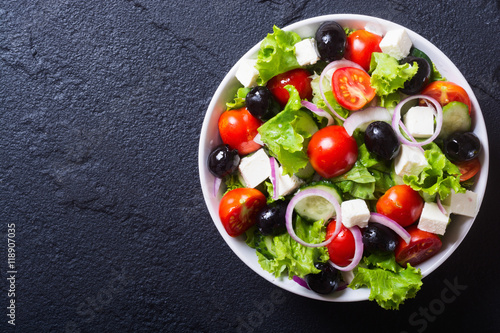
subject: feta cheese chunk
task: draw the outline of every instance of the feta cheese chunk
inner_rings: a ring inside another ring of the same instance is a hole
[[[403,144],[402,143],[401,148],[399,155],[395,159],[394,166],[396,175],[402,177],[405,175],[418,175],[428,164],[424,154],[421,150],[416,147],[413,147]]]
[[[256,187],[271,175],[271,168],[269,158],[263,148],[261,148],[251,155],[242,158],[239,165],[239,170],[241,175],[244,180],[246,186],[252,188]]]
[[[361,199],[355,199],[342,202],[341,205],[342,222],[347,229],[356,225],[362,228],[366,227],[368,225],[368,221],[370,217],[370,212],[365,201]]]
[[[301,41],[295,44],[295,53],[297,61],[301,67],[303,66],[315,64],[320,58],[318,53],[316,44],[316,40],[312,38],[308,38]]]
[[[388,31],[379,44],[379,46],[383,53],[389,54],[394,57],[398,60],[405,58],[409,54],[412,42],[405,29],[396,29]]]
[[[455,214],[468,216],[473,218],[476,214],[477,206],[477,193],[468,190],[464,193],[455,193],[454,191],[442,202],[444,206],[445,205],[449,206],[450,212]]]
[[[409,109],[403,118],[405,125],[412,136],[416,138],[427,138],[431,137],[434,133],[434,111],[431,107],[423,106],[414,106]]]
[[[291,193],[299,187],[303,183],[301,179],[294,175],[290,176],[285,174],[283,174],[283,168],[279,166],[277,178],[278,182],[278,196],[285,196]]]
[[[258,70],[255,67],[257,60],[255,59],[243,59],[240,63],[235,75],[236,77],[244,87],[251,87],[256,85],[259,74]]]
[[[418,225],[418,229],[440,235],[444,235],[447,226],[449,221],[449,214],[443,214],[436,203],[425,202],[420,218]]]

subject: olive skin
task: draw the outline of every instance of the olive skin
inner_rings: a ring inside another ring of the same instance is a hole
[[[257,215],[257,220],[256,224],[258,229],[262,234],[266,236],[271,235],[278,235],[286,232],[286,210],[288,205],[288,201],[279,200],[269,204],[259,211]]]
[[[321,59],[325,61],[330,62],[336,60],[340,60],[344,55],[347,37],[345,32],[343,28],[337,22],[331,21],[322,23],[316,32],[315,37],[317,44],[317,48]]]
[[[222,144],[216,147],[209,155],[208,160],[208,164],[209,170],[215,177],[222,178],[230,174],[235,171],[238,167],[240,161],[240,157],[236,149],[232,149],[227,145]]]
[[[458,132],[453,134],[448,138],[444,142],[444,152],[447,157],[452,161],[457,162],[461,162],[468,161],[473,159],[479,155],[481,149],[481,145],[480,141],[476,135],[472,132],[468,132],[462,133]]]
[[[429,83],[431,75],[432,70],[431,65],[426,59],[412,56],[408,56],[400,61],[401,64],[408,63],[412,64],[416,61],[418,68],[417,73],[408,81],[404,82],[404,87],[400,89],[401,92],[408,95],[413,95],[418,93]]]
[[[249,91],[246,96],[245,101],[247,109],[253,116],[261,120],[265,121],[270,119],[279,113],[280,109],[279,105],[268,88],[264,86],[256,86]]]
[[[370,223],[367,227],[363,229],[362,236],[363,243],[365,251],[372,252],[393,252],[397,246],[399,242],[397,235],[390,229],[384,226],[379,224]]]
[[[400,143],[392,127],[388,123],[381,121],[375,121],[368,125],[364,137],[366,146],[368,150],[377,156],[385,160],[389,161],[396,157],[400,150]]]
[[[340,277],[339,271],[332,266],[331,264],[327,263],[316,263],[315,266],[318,269],[322,271],[317,274],[310,274],[306,275],[305,280],[309,288],[315,292],[321,294],[328,294],[338,289],[339,285]]]

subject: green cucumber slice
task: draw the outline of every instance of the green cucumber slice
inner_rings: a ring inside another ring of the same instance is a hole
[[[443,122],[441,130],[437,138],[445,139],[452,134],[456,132],[466,132],[471,130],[471,126],[472,122],[467,105],[458,101],[454,101],[449,103],[443,107]]]
[[[335,215],[335,210],[332,204],[322,197],[312,196],[311,197],[307,197],[298,202],[294,208],[295,212],[308,221],[328,220],[333,215]],[[333,195],[338,200],[339,204],[342,203],[342,198],[341,193],[334,184],[328,181],[319,181],[307,185],[299,189],[299,191],[314,188],[323,190]]]

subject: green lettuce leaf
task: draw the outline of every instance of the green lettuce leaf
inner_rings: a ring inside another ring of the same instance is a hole
[[[267,35],[267,37],[261,42],[257,60],[256,68],[259,72],[258,84],[261,85],[265,84],[268,80],[277,75],[296,68],[300,67],[296,59],[294,45],[301,40],[300,36],[297,33],[284,31],[273,25],[273,33]]]
[[[415,190],[423,193],[426,201],[434,201],[436,194],[439,194],[440,199],[443,200],[450,194],[452,189],[457,193],[464,193],[465,189],[460,185],[460,172],[458,167],[448,160],[439,147],[434,143],[424,146],[425,152],[425,156],[429,165],[425,167],[419,175],[406,175],[402,178],[404,182]]]
[[[421,287],[422,283],[422,277],[420,269],[413,268],[409,263],[405,269],[397,264],[393,253],[387,254],[372,254],[368,257],[363,257],[363,265],[358,267],[353,280],[349,285],[350,288],[355,290],[365,286],[370,288],[369,300],[375,300],[383,309],[399,309],[399,305],[409,298],[414,298]]]
[[[264,142],[269,150],[270,154],[277,158],[283,168],[284,174],[291,175],[306,167],[308,162],[308,157],[306,152],[307,144],[307,140],[319,129],[308,111],[301,110],[301,101],[298,91],[292,86],[288,84],[285,88],[288,90],[290,97],[285,109],[258,128],[258,132],[260,133],[262,142]]]
[[[377,95],[382,96],[387,96],[392,93],[403,87],[405,82],[413,77],[417,72],[418,66],[415,62],[412,66],[408,63],[400,65],[396,58],[384,53],[373,52],[370,64],[371,81],[371,85],[375,90]]]
[[[239,173],[234,173],[229,175],[224,178],[224,182],[226,186],[226,192],[223,194],[225,194],[230,191],[237,188],[241,188],[245,187],[240,180],[239,175]]]
[[[349,111],[341,106],[337,101],[332,91],[331,84],[328,80],[324,80],[323,85],[323,90],[326,100],[330,105],[333,109],[337,113],[344,118],[347,118],[349,114]],[[314,75],[311,82],[311,86],[313,94],[312,102],[319,108],[333,115],[328,107],[326,103],[322,98],[319,89],[320,79],[320,75]],[[334,118],[340,126],[342,122],[336,117]]]
[[[303,246],[292,239],[287,232],[277,236],[263,236],[255,227],[250,229],[246,233],[247,238],[246,242],[249,246],[256,249],[259,263],[263,269],[271,273],[276,277],[280,277],[284,272],[288,272],[288,278],[291,279],[295,276],[304,277],[309,274],[316,274],[321,272],[313,266],[317,262],[326,262],[329,258],[328,252],[326,247],[314,248]],[[321,220],[311,224],[304,221],[298,215],[293,225],[296,235],[308,243],[319,243],[325,240],[326,233],[325,229]]]
[[[241,108],[245,106],[245,100],[246,96],[251,89],[251,88],[240,87],[237,91],[234,98],[231,102],[226,102],[226,106],[228,110],[233,109],[237,109]]]

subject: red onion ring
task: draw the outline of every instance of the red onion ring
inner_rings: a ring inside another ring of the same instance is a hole
[[[270,156],[269,161],[270,161],[271,173],[270,179],[273,186],[273,199],[276,200],[280,197],[278,195],[279,191],[278,186],[279,186],[278,182],[277,171],[279,167],[278,166],[275,158]]]
[[[320,189],[310,188],[299,192],[291,199],[287,207],[286,214],[286,227],[288,232],[293,239],[300,244],[304,246],[311,247],[322,247],[327,245],[336,237],[340,230],[341,224],[341,210],[340,205],[336,198],[331,194],[325,191]],[[318,196],[322,197],[328,201],[334,206],[336,214],[336,227],[330,238],[320,243],[316,244],[307,243],[298,237],[293,229],[293,213],[295,205],[300,201],[305,198],[312,196]]]
[[[372,213],[371,212],[369,221],[372,222],[378,223],[387,227],[394,231],[397,235],[401,237],[408,245],[410,243],[411,237],[409,233],[400,225],[395,221],[381,214],[377,213]]]
[[[330,261],[331,265],[337,269],[341,271],[350,271],[354,269],[359,263],[363,255],[364,245],[363,246],[362,236],[361,232],[358,226],[355,226],[347,229],[351,231],[351,232],[354,238],[355,244],[355,252],[351,262],[349,265],[343,267],[337,265]]]
[[[307,283],[304,279],[297,276],[293,276],[293,278],[292,279],[301,286],[307,289],[310,289],[307,284]]]
[[[332,116],[327,112],[317,107],[314,103],[308,101],[302,100],[304,101],[301,101],[302,106],[306,107],[308,109],[312,112],[321,117],[324,117],[328,119],[327,127],[333,124],[334,122],[334,120]]]
[[[448,214],[448,213],[442,204],[441,199],[440,201],[439,193],[436,198],[436,202],[438,207],[443,214],[447,216]]]
[[[367,107],[369,108],[352,113],[345,121],[343,125],[349,135],[352,136],[355,129],[366,123],[375,121],[379,120],[384,121],[391,121],[391,116],[388,110],[382,107]]]
[[[341,117],[333,108],[328,102],[325,96],[322,85],[323,85],[323,81],[327,72],[331,70],[335,71],[336,69],[346,67],[355,67],[360,69],[364,71],[364,69],[359,65],[358,64],[351,61],[345,59],[341,59],[341,60],[334,61],[330,63],[325,67],[320,76],[319,87],[319,91],[322,98],[329,109],[336,117],[345,122],[345,118]]]
[[[415,95],[408,97],[399,103],[395,108],[392,120],[392,126],[395,131],[398,138],[401,143],[406,144],[410,146],[422,146],[431,143],[439,134],[441,130],[443,120],[442,109],[441,105],[434,98],[424,95]],[[401,110],[404,105],[409,101],[413,100],[416,99],[423,99],[431,102],[435,109],[436,128],[432,136],[426,140],[418,142],[413,138],[414,142],[407,139],[402,135],[400,130],[401,114]]]

